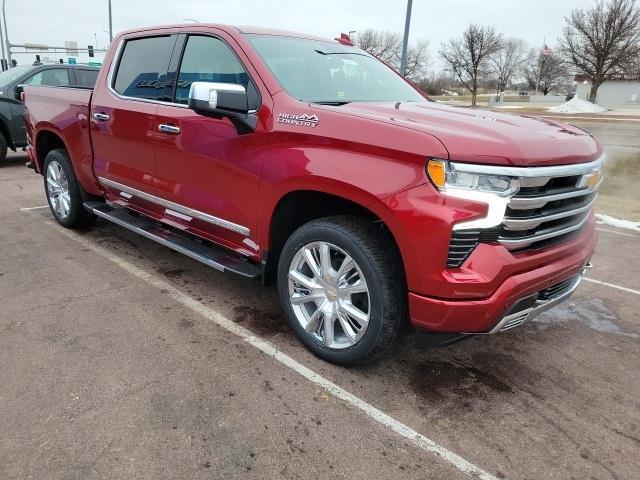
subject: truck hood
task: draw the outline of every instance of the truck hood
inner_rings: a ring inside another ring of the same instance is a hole
[[[586,162],[596,159],[602,152],[601,146],[589,133],[575,127],[540,118],[461,107],[454,107],[431,102],[418,103],[412,102],[354,102],[337,107],[326,107],[344,114],[381,122],[390,123],[427,133],[439,139],[448,151],[451,160],[500,165],[527,166],[555,165]]]

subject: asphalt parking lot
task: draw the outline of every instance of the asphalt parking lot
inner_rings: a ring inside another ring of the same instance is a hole
[[[491,337],[478,337],[444,349],[416,350],[412,336],[404,336],[386,361],[365,368],[347,369],[324,363],[307,352],[289,331],[276,300],[275,290],[219,273],[104,221],[81,233],[59,228],[46,208],[41,177],[24,167],[25,156],[19,153],[0,166],[0,246],[0,479],[98,479],[300,478],[541,479],[633,479],[640,470],[640,252],[640,233],[602,226],[590,279],[609,284],[584,282],[570,301],[518,329]],[[622,148],[640,161],[640,148],[625,146],[604,131],[595,132],[615,155]]]

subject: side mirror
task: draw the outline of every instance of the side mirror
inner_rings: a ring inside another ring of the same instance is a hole
[[[248,96],[245,87],[239,84],[207,82],[193,82],[189,90],[188,107],[198,114],[218,118],[226,117],[230,119],[239,134],[245,134],[254,132],[257,125],[257,115],[253,112],[249,112]]]
[[[210,82],[193,82],[190,88],[188,106],[197,113],[206,116],[237,118],[245,118],[248,114],[248,96],[245,87],[239,84],[216,83]]]
[[[14,89],[14,98],[21,101],[22,99],[22,94],[24,91],[25,84],[18,84]]]

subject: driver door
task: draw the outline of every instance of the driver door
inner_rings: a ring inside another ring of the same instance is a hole
[[[250,109],[259,110],[260,98],[257,89],[237,55],[221,37],[203,34],[186,35],[184,51],[178,62],[171,102],[159,105],[156,114],[158,135],[157,150],[157,195],[172,203],[165,211],[165,221],[215,241],[246,255],[258,254],[255,233],[261,170],[261,158],[258,147],[261,141],[260,126],[255,133],[240,134],[229,118],[213,118],[200,115],[187,107],[191,83],[196,81],[241,84],[248,90]]]

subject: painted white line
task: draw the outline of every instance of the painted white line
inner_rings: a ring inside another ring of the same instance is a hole
[[[605,116],[601,117],[590,117],[572,116],[550,115],[537,115],[543,118],[548,118],[560,120],[592,120],[609,122],[613,121],[630,122],[640,122],[640,119],[636,118],[629,118],[609,117]]]
[[[630,237],[640,239],[640,235],[630,234],[632,233],[621,232],[613,230],[597,227],[596,228],[597,231],[605,232],[622,236]]]
[[[20,208],[20,211],[28,211],[42,209],[49,208],[49,205],[43,205],[45,206],[40,206],[30,207]]]
[[[640,232],[640,222],[636,222],[629,220],[624,219],[620,219],[604,214],[596,213],[597,224],[629,230],[636,231]]]
[[[585,281],[605,286],[623,291],[629,293],[640,295],[640,290],[636,290],[629,288],[610,283],[597,280],[588,277],[583,279]]]
[[[315,384],[321,387],[337,398],[358,409],[379,423],[405,438],[424,451],[437,455],[464,473],[481,480],[498,480],[494,476],[397,420],[318,374],[277,349],[273,344],[255,335],[249,330],[235,323],[214,310],[206,306],[164,281],[87,240],[59,227],[58,231],[63,235],[75,241],[112,262],[127,272],[154,287],[163,290],[174,300],[211,321],[226,330],[238,336],[248,343]]]

